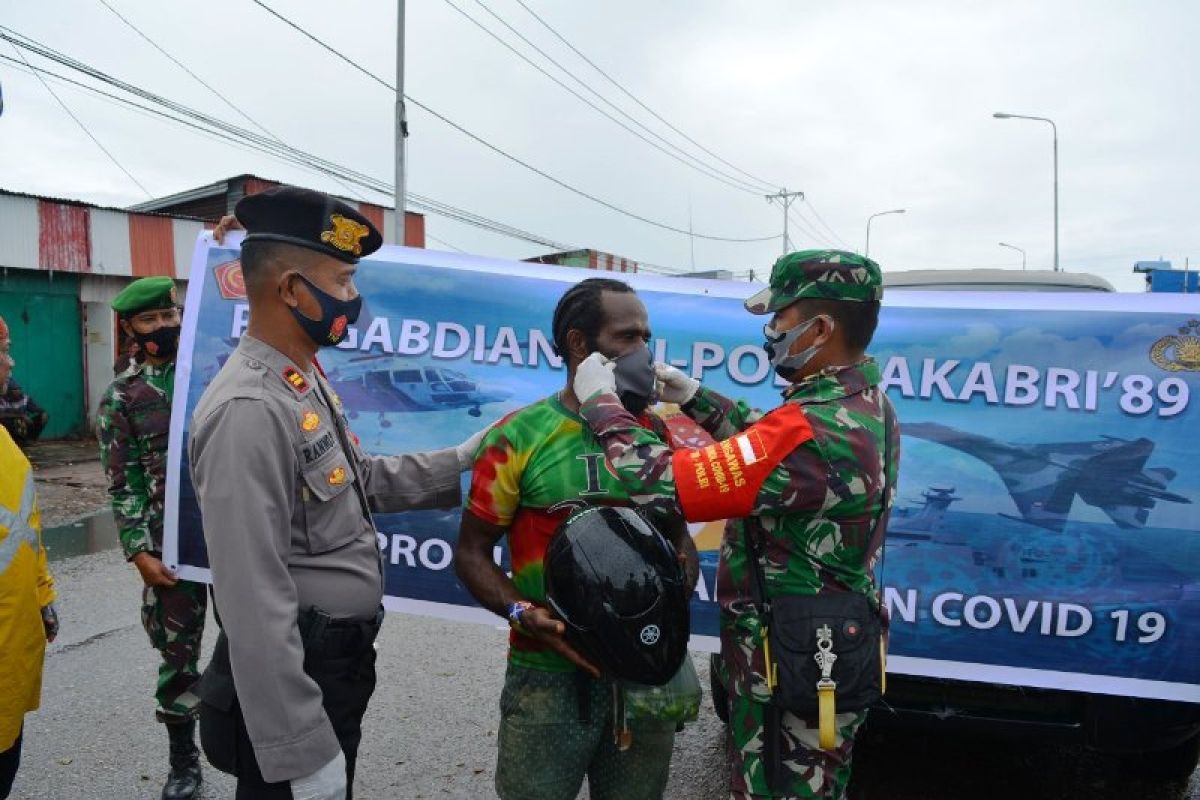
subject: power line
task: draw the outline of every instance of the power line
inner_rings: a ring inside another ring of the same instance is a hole
[[[522,0],[515,0],[518,4],[552,34],[584,61],[624,94],[673,131],[715,159],[758,184],[757,192],[760,193],[767,188],[774,187],[773,183],[754,176],[724,159],[698,142],[661,116],[623,86],[582,52],[534,11]]]
[[[234,103],[222,93],[203,79],[178,59],[168,52],[147,34],[140,29],[131,21],[123,15],[106,0],[97,0],[123,23],[170,61],[176,65],[240,116],[268,136],[282,143],[282,139],[263,125]],[[337,183],[360,200],[366,200],[353,187],[334,178]]]
[[[252,141],[266,148],[278,151],[286,151],[290,148],[285,144],[236,126],[125,82],[38,42],[0,25],[0,38],[24,49],[86,75],[103,83],[161,106],[210,126]],[[343,170],[347,169],[304,153],[310,164],[322,169],[334,168]],[[360,179],[367,177],[360,173],[352,173]]]
[[[730,168],[755,181],[758,185],[746,184],[743,180],[744,190],[759,194],[774,188],[773,184],[744,171],[705,147],[657,113],[589,58],[522,0],[516,0],[535,20],[615,87],[666,126],[692,144]],[[798,211],[801,219],[793,216],[792,220],[818,240],[824,240],[833,246],[835,241],[848,249],[852,249],[823,219],[809,200],[804,198],[821,227],[829,234],[814,232],[803,219],[802,212]],[[553,64],[599,97],[598,93],[560,63],[552,58],[504,20],[481,0],[473,0],[481,7]],[[615,104],[609,103],[614,108],[621,110]],[[444,1],[453,6],[449,0]],[[727,173],[720,173],[729,177]]]
[[[194,72],[183,63],[163,48],[149,36],[123,15],[106,0],[97,0],[123,23],[159,52],[223,102],[227,106],[262,132],[275,140],[281,139],[265,127]]]
[[[130,100],[40,67],[25,64],[24,69],[35,76],[46,75],[137,111],[183,125],[199,133],[245,149],[257,151],[333,178],[349,181],[381,194],[391,195],[391,187],[385,182],[330,162],[273,140],[268,140],[253,133],[132,86],[44,47],[34,50],[38,54],[154,103],[165,105],[177,113],[186,115],[192,119],[182,118],[166,111]],[[560,250],[568,250],[574,247],[473,213],[435,199],[413,194],[414,207],[503,235]],[[13,38],[0,31],[0,38],[17,45]],[[35,47],[37,42],[19,42],[20,47]],[[22,63],[0,54],[0,59],[15,64]]]
[[[541,67],[455,4],[452,0],[443,0],[446,4],[512,53],[588,106],[641,140],[686,166],[737,190],[752,194],[761,194],[761,190],[739,178],[707,164],[663,137],[642,123],[623,109],[609,100],[531,41],[481,0],[474,0],[487,13],[527,45],[601,101],[663,144],[654,143],[583,96]],[[662,145],[671,148],[679,154],[666,150]]]
[[[49,84],[40,75],[35,72],[35,76],[47,91],[80,128],[108,158],[114,164],[136,185],[149,197],[154,197],[121,163],[99,140],[82,121],[58,95]],[[10,41],[10,44],[22,62],[33,71],[32,66],[17,46]]]
[[[464,253],[468,252],[444,240],[438,238],[430,234],[426,233],[425,237],[429,240],[455,251],[460,253]]]
[[[793,209],[788,209],[788,218],[805,234],[811,238],[816,244],[837,248],[837,246],[828,236],[817,229],[803,217],[798,215]]]
[[[156,108],[98,88],[42,67],[1,55],[0,59],[40,79],[44,75],[134,111],[185,126],[195,132],[240,148],[259,152],[335,179],[341,178],[382,194],[391,195],[391,187],[386,182],[349,169],[295,148],[174,102],[121,80],[0,25],[0,37],[15,47],[23,48],[115,88],[129,93],[162,107]],[[428,197],[413,195],[414,206],[422,210],[509,237],[528,241],[558,250],[580,249],[577,245],[566,244],[501,223]],[[649,273],[671,275],[686,274],[686,269],[663,266],[634,258],[640,268]]]
[[[455,130],[500,156],[536,174],[557,186],[617,213],[656,228],[683,235],[693,235],[704,240],[740,243],[771,241],[776,236],[748,237],[732,237],[702,234],[693,234],[685,229],[651,219],[623,208],[576,187],[528,163],[480,137],[406,93],[405,99]],[[251,0],[275,17],[354,68],[394,93],[396,88],[261,1]]]
[[[807,206],[821,226],[843,247],[847,250],[852,251],[855,249],[844,241],[824,220],[810,201],[806,199]]]

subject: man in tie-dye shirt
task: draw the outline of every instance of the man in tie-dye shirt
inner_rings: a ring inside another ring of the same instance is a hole
[[[546,609],[542,567],[544,552],[558,525],[574,510],[589,505],[631,505],[629,494],[606,464],[603,448],[585,429],[578,414],[579,402],[571,387],[576,365],[594,350],[615,358],[644,346],[651,336],[645,307],[626,283],[593,277],[569,289],[559,301],[553,319],[554,343],[568,370],[565,389],[503,418],[488,434],[476,460],[470,493],[464,510],[455,559],[458,576],[481,605],[508,619],[513,626],[505,685],[502,693],[496,787],[501,800],[570,800],[576,797],[586,775],[592,800],[634,800],[660,798],[667,782],[675,723],[652,720],[631,720],[632,745],[622,751],[614,740],[613,685],[566,642],[564,624]],[[682,555],[693,586],[698,572],[697,553],[681,517],[675,516],[654,519]],[[512,565],[511,579],[492,561],[493,546],[507,535]],[[666,436],[665,425],[656,416],[642,415],[643,422]]]

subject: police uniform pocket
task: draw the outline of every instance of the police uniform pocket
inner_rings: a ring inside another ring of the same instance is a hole
[[[356,538],[362,532],[363,514],[354,488],[355,474],[344,454],[338,451],[334,457],[322,460],[303,469],[302,493],[306,534],[306,549],[311,555],[338,549]]]

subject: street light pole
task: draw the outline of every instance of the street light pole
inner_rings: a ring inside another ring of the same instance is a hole
[[[1022,259],[1022,270],[1026,271],[1026,251],[1023,249],[1007,243],[999,242],[999,246],[1015,250],[1021,253]]]
[[[864,251],[864,257],[869,257],[869,247],[871,222],[875,217],[892,214],[902,214],[906,212],[906,209],[894,209],[882,212],[878,212],[869,216],[866,225],[866,237]]]
[[[999,119],[1020,119],[1047,122],[1051,127],[1053,135],[1053,172],[1054,234],[1054,271],[1060,271],[1059,254],[1059,192],[1057,131],[1056,124],[1050,119],[1042,117],[995,112],[992,117]]]

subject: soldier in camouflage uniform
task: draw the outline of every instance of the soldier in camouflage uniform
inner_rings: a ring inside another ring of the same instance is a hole
[[[884,534],[875,524],[891,504],[899,455],[899,433],[885,394],[879,388],[880,368],[865,352],[877,323],[882,286],[878,264],[864,257],[840,251],[804,251],[783,256],[773,267],[769,288],[745,302],[750,313],[775,315],[764,330],[773,367],[789,383],[781,406],[765,415],[706,388],[674,368],[658,364],[662,400],[675,403],[719,441],[712,448],[674,451],[625,412],[612,392],[611,365],[594,353],[577,373],[575,391],[585,401],[580,412],[604,444],[609,462],[639,504],[684,514],[690,520],[730,519],[721,546],[716,596],[720,607],[721,655],[716,666],[729,695],[733,797],[840,798],[846,793],[853,739],[867,712],[837,713],[835,748],[820,750],[817,719],[772,708],[766,680],[762,622],[752,599],[752,572],[743,531],[748,518],[757,518],[765,535],[763,568],[767,598],[835,592],[862,592],[876,610],[881,600],[873,572]],[[765,757],[768,714],[776,714],[777,779],[768,785]]]
[[[126,558],[136,566],[144,582],[142,621],[152,645],[161,655],[156,695],[158,721],[165,723],[170,743],[170,770],[161,798],[168,800],[195,797],[202,779],[194,734],[198,700],[191,690],[199,675],[197,662],[207,609],[206,585],[178,579],[162,561],[163,520],[171,405],[180,322],[173,279],[155,276],[134,281],[115,298],[111,306],[118,313],[121,327],[137,341],[142,358],[116,377],[103,398],[99,412],[99,437],[102,462],[107,474],[111,504]]]

